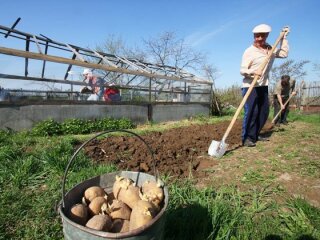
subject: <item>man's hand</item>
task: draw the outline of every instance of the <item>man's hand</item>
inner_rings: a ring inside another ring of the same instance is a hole
[[[263,74],[263,70],[262,72],[259,68],[258,70],[254,72],[254,75],[259,77],[260,78]]]
[[[297,95],[297,93],[298,92],[294,91],[292,93],[293,96]]]
[[[289,26],[285,26],[284,28],[283,26],[282,32],[286,33],[284,35],[284,37],[288,37],[287,36],[290,32],[290,27]]]

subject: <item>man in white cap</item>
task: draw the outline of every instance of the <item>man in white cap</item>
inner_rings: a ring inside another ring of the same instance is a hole
[[[92,71],[90,69],[86,68],[85,68],[82,75],[83,75],[84,79],[82,80],[85,82],[90,86],[92,90],[92,94],[89,96],[87,100],[91,101],[95,101],[102,100],[103,96],[104,88],[104,80],[101,78],[93,75]]]
[[[275,50],[269,62],[263,72],[259,72],[259,68],[266,58],[272,48],[266,41],[268,36],[271,31],[271,27],[266,24],[259,24],[252,30],[254,37],[254,42],[250,47],[246,49],[242,57],[240,72],[244,77],[242,87],[242,95],[245,95],[255,75],[261,76],[257,82],[247,100],[244,107],[244,114],[242,130],[242,142],[244,146],[254,147],[257,140],[265,141],[269,140],[258,135],[268,119],[269,111],[268,86],[269,78],[269,73],[275,58],[286,58],[288,55],[289,47],[288,42],[286,37],[289,32],[289,27],[282,28],[285,33],[279,49]]]

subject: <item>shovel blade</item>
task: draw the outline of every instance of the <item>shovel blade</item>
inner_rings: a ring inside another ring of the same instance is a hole
[[[224,143],[226,142],[220,141],[222,142],[216,141],[213,140],[210,145],[208,150],[208,154],[211,156],[217,157],[219,158],[223,156],[226,151],[226,150],[228,146],[229,145]]]

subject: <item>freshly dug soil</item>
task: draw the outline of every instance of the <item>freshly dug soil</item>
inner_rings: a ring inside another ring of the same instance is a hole
[[[220,141],[230,122],[226,121],[220,123],[199,125],[195,124],[190,126],[171,129],[163,132],[153,132],[141,136],[151,148],[154,153],[156,171],[161,175],[166,174],[174,177],[187,176],[190,174],[197,177],[201,177],[201,171],[197,171],[202,161],[206,162],[211,159],[207,152],[210,144],[212,140]],[[152,156],[143,142],[134,136],[113,136],[100,140],[95,140],[85,147],[85,153],[95,161],[101,163],[110,162],[118,166],[120,170],[125,170],[146,172],[154,175],[153,163]],[[235,124],[226,141],[229,144],[228,151],[232,150],[241,146],[241,133],[242,123],[239,119]],[[269,122],[265,128],[265,134],[272,130]]]

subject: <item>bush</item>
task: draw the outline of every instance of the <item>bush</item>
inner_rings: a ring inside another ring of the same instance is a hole
[[[136,127],[134,123],[130,120],[125,118],[122,118],[118,120],[119,128],[120,129],[132,129]]]
[[[65,134],[80,134],[86,132],[85,130],[86,128],[86,123],[84,120],[78,119],[66,119],[61,125],[62,132]]]
[[[78,134],[85,134],[102,131],[108,130],[127,129],[131,129],[135,127],[131,120],[124,118],[119,119],[107,118],[102,119],[91,120],[71,119],[66,119],[63,123],[59,123],[51,119],[40,122],[31,130],[31,133],[36,136],[51,136],[55,135]]]
[[[52,119],[48,119],[40,122],[36,124],[32,131],[33,134],[39,136],[47,136],[60,135],[62,132],[61,124]]]

